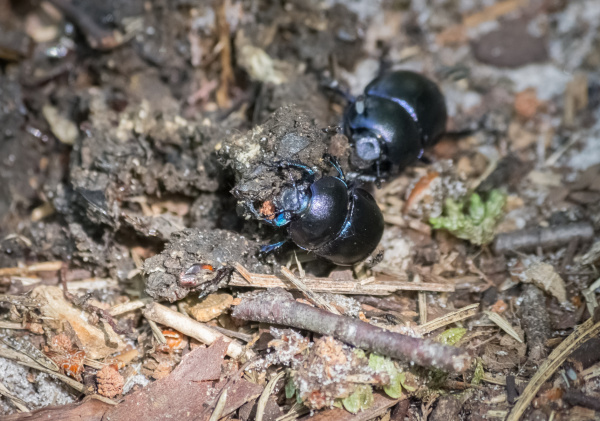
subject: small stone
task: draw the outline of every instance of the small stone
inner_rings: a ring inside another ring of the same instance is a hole
[[[533,36],[527,31],[527,21],[513,21],[504,23],[499,29],[490,32],[484,35],[472,43],[472,50],[476,59],[483,63],[501,67],[514,68],[523,66],[532,63],[542,62],[548,60],[548,53],[545,39]]]
[[[77,139],[79,131],[76,125],[69,119],[61,115],[57,109],[50,105],[46,105],[42,108],[42,112],[49,125],[52,132],[60,142],[69,145],[73,145]]]

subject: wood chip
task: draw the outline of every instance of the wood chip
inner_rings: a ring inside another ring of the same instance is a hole
[[[184,304],[186,312],[199,322],[207,322],[218,317],[229,309],[233,303],[233,296],[225,293],[213,293],[199,300],[195,298],[189,298]]]

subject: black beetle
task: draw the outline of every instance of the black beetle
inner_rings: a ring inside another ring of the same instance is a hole
[[[365,259],[375,250],[382,236],[384,227],[383,216],[374,199],[366,190],[348,185],[341,169],[334,158],[327,157],[338,172],[338,176],[324,176],[315,181],[315,172],[304,164],[290,161],[279,163],[278,168],[297,168],[303,172],[303,184],[309,187],[302,190],[295,182],[284,188],[277,198],[272,201],[274,211],[267,215],[256,210],[252,203],[246,205],[256,218],[276,227],[287,226],[290,239],[298,246],[336,264],[344,266],[351,265]],[[275,244],[263,247],[263,252],[269,252],[281,246],[286,240]]]
[[[382,172],[393,173],[398,171],[422,156],[424,148],[431,146],[437,141],[445,130],[447,115],[444,97],[435,83],[422,75],[409,71],[396,71],[377,78],[368,84],[363,94],[350,103],[345,112],[344,119],[344,129],[353,147],[352,164],[363,174],[376,174],[379,179]]]

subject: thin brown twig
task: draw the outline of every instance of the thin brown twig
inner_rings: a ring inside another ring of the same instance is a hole
[[[424,282],[417,284],[412,282],[379,280],[378,278],[374,278],[374,282],[343,281],[330,278],[305,277],[303,280],[304,284],[314,292],[326,292],[342,294],[373,295],[388,295],[397,291],[416,291],[439,292],[454,292],[454,285],[449,284]],[[278,287],[288,290],[295,290],[298,288],[287,280],[282,279],[275,275],[252,273],[246,270],[240,263],[234,265],[237,272],[233,273],[229,282],[229,286],[238,287],[242,287],[265,288],[269,289]]]
[[[354,346],[394,358],[407,360],[419,365],[435,367],[454,372],[462,372],[466,370],[472,365],[473,359],[468,353],[460,349],[419,338],[415,338],[386,330],[347,316],[339,316],[317,308],[296,301],[290,293],[277,287],[245,300],[234,309],[233,316],[242,319],[289,326],[331,336],[339,340]]]

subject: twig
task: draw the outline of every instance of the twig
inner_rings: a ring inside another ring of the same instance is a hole
[[[522,301],[519,314],[527,340],[528,354],[531,360],[538,362],[547,356],[546,342],[550,335],[551,330],[550,323],[550,317],[546,305],[546,299],[542,291],[533,284],[523,285],[523,290],[521,295]]]
[[[75,4],[70,0],[49,0],[66,18],[74,23],[84,35],[89,45],[94,49],[106,51],[114,48],[122,43],[122,35],[116,31],[111,31],[101,27],[89,16]]]
[[[305,406],[296,402],[295,402],[287,413],[277,418],[275,421],[292,421],[297,419],[301,416],[306,414],[311,411]]]
[[[582,242],[591,240],[594,235],[594,228],[589,222],[581,222],[565,225],[555,226],[544,228],[538,228],[516,231],[504,234],[499,234],[494,241],[494,250],[498,253],[503,253],[515,250],[534,250],[538,247],[547,248],[556,248],[567,244],[574,240],[578,240]]]
[[[331,304],[326,301],[319,295],[312,291],[301,279],[296,277],[290,270],[285,267],[281,267],[282,274],[300,290],[315,304],[320,308],[324,309],[334,314],[340,315],[339,311],[336,310]]]
[[[51,271],[57,271],[61,269],[62,265],[62,261],[50,261],[46,262],[38,263],[23,267],[8,267],[0,268],[0,276],[10,276],[19,275],[24,276],[28,274],[40,272]]]
[[[160,330],[155,322],[151,320],[148,320],[148,322],[152,331],[154,336],[160,344],[166,344],[166,339],[161,330]]]
[[[361,284],[357,281],[343,281],[330,278],[323,278],[307,277],[303,279],[306,286],[314,292],[326,292],[342,294],[375,295],[388,295],[397,291],[417,291],[440,292],[454,292],[454,285],[439,283],[424,283],[416,284],[412,282],[391,281],[376,280],[372,283]],[[229,282],[229,286],[239,287],[265,288],[269,289],[278,287],[288,290],[295,290],[298,288],[287,280],[284,280],[274,275],[270,275],[254,273],[249,272],[239,264],[235,264],[236,272],[233,273]]]
[[[600,288],[600,278],[599,278],[590,285],[590,286],[582,291],[582,293],[586,301],[586,305],[588,310],[590,314],[594,314],[596,307],[598,307],[598,302],[597,302],[595,290]]]
[[[518,396],[518,392],[516,387],[515,376],[513,375],[507,375],[506,378],[506,389],[507,391],[506,398],[509,404],[513,405],[515,402]]]
[[[110,308],[108,311],[111,316],[117,316],[128,312],[137,310],[142,308],[149,302],[146,300],[135,300],[132,301],[116,305]]]
[[[257,403],[257,405],[255,421],[262,421],[264,416],[264,412],[268,401],[269,396],[272,394],[275,387],[278,381],[285,375],[285,371],[282,371],[269,381],[262,393]]]
[[[356,295],[352,297],[362,304],[368,305],[380,310],[385,311],[392,311],[401,312],[407,310],[407,306],[388,299],[385,299],[377,297],[362,295]]]
[[[250,350],[244,350],[243,346],[237,342],[230,339],[210,328],[188,317],[157,303],[149,303],[146,307],[143,313],[146,318],[155,322],[172,328],[203,343],[210,345],[219,338],[221,338],[230,343],[226,354],[233,358],[238,358],[245,355],[248,359],[254,355]]]
[[[448,325],[465,319],[474,316],[477,312],[480,304],[473,304],[450,313],[433,320],[429,322],[419,326],[415,329],[420,335],[424,335],[443,327]]]
[[[233,316],[243,319],[289,326],[331,336],[354,346],[394,358],[407,360],[423,366],[431,366],[454,372],[462,372],[468,369],[473,361],[471,356],[463,350],[418,338],[414,338],[388,331],[353,318],[335,315],[314,307],[295,301],[291,294],[278,288],[257,295],[245,300],[234,309]]]
[[[566,151],[582,139],[578,136],[572,136],[565,144],[560,147],[545,161],[544,166],[549,167],[554,166]]]
[[[227,399],[227,394],[228,396],[227,390],[228,389],[224,388],[220,395],[216,405],[209,419],[209,421],[218,421],[223,413]]]
[[[15,322],[0,321],[0,329],[8,329],[17,330],[26,329],[28,328],[21,323]]]
[[[567,389],[563,394],[562,399],[574,406],[580,406],[591,409],[595,411],[600,411],[600,401],[595,397],[589,396],[577,391],[571,389]]]
[[[425,292],[419,291],[418,294],[418,300],[419,318],[421,325],[426,324],[427,322],[427,297]],[[419,275],[415,274],[413,281],[415,283],[421,283],[421,279]]]
[[[234,331],[217,326],[211,326],[211,329],[213,329],[219,332],[228,337],[239,339],[245,342],[251,342],[254,337],[252,335]]]
[[[510,413],[506,421],[518,421],[525,411],[541,387],[555,372],[572,352],[587,340],[592,337],[600,333],[600,322],[595,323],[591,317],[580,326],[570,335],[551,353],[532,378],[522,394],[519,400]]]

